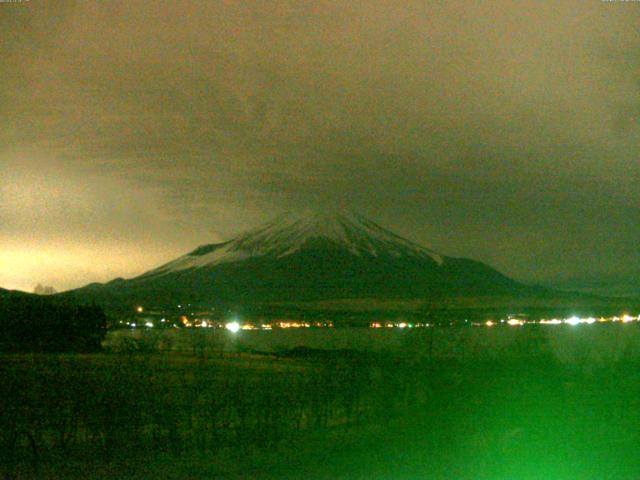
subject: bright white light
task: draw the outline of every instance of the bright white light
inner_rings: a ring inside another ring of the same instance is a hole
[[[519,326],[523,325],[524,322],[522,320],[514,319],[509,319],[507,323],[512,326]]]
[[[584,320],[584,322],[588,324],[592,324],[596,322],[596,319],[592,317],[590,317]]]
[[[626,314],[622,316],[622,321],[623,323],[627,323],[633,321],[634,319],[634,318],[627,314]]]
[[[398,327],[401,328],[406,328],[407,326],[408,325],[404,322],[402,322],[398,324]]]
[[[571,325],[578,325],[580,322],[581,324],[581,319],[578,317],[576,315],[565,320],[565,323]]]
[[[239,331],[241,327],[239,323],[237,322],[230,322],[225,325],[225,327],[226,329],[233,333],[235,333]]]
[[[138,313],[142,313],[144,310],[145,309],[141,306],[138,306],[136,310]]]
[[[489,327],[493,326],[494,324],[494,322],[490,320],[489,320],[485,322],[485,325]]]
[[[136,323],[131,323],[130,326],[134,328],[136,327]]]
[[[152,322],[147,322],[146,321],[145,326],[149,328],[153,328],[153,326],[154,326]]]

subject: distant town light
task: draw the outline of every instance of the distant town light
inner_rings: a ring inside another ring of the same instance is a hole
[[[141,306],[138,306],[136,309],[136,310],[138,313],[142,313],[144,310],[145,309]]]
[[[151,322],[147,322],[146,321],[145,326],[149,328],[153,328],[154,326],[155,325]]]
[[[562,322],[561,320],[557,319],[551,319],[547,320],[543,319],[538,323],[543,324],[550,325],[554,325],[561,324]]]
[[[226,329],[233,333],[235,333],[239,331],[241,327],[239,323],[237,322],[230,322],[225,325],[225,327]]]
[[[485,325],[489,327],[494,326],[494,322],[490,320],[489,320],[485,322]]]
[[[571,325],[578,325],[580,322],[581,324],[581,319],[578,317],[576,315],[565,320],[565,323]]]

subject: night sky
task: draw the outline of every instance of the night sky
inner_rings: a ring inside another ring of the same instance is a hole
[[[253,0],[93,1],[33,0],[0,4],[0,287],[30,290],[39,282],[60,290],[141,273],[203,244],[223,240],[288,210],[350,208],[399,233],[447,255],[471,257],[488,263],[515,278],[531,282],[583,282],[601,277],[616,282],[640,271],[640,2],[494,0],[490,2],[375,0],[324,1]]]

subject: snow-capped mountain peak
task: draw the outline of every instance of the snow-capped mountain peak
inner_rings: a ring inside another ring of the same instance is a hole
[[[441,265],[443,260],[442,256],[431,250],[398,236],[360,215],[351,213],[315,213],[306,215],[284,214],[266,224],[253,229],[227,242],[200,246],[190,253],[147,273],[142,277],[161,275],[182,270],[212,267],[216,265],[244,260],[253,257],[283,258],[309,248],[317,241],[348,252],[356,256],[364,256],[417,257],[424,260],[430,259]]]

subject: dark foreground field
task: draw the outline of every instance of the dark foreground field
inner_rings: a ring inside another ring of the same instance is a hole
[[[438,359],[425,354],[384,354],[299,350],[280,357],[229,353],[109,353],[86,355],[2,355],[0,366],[0,469],[4,478],[193,479],[340,479],[640,479],[640,364],[635,355],[624,355],[610,362],[562,364],[543,346],[534,343],[509,355]]]

